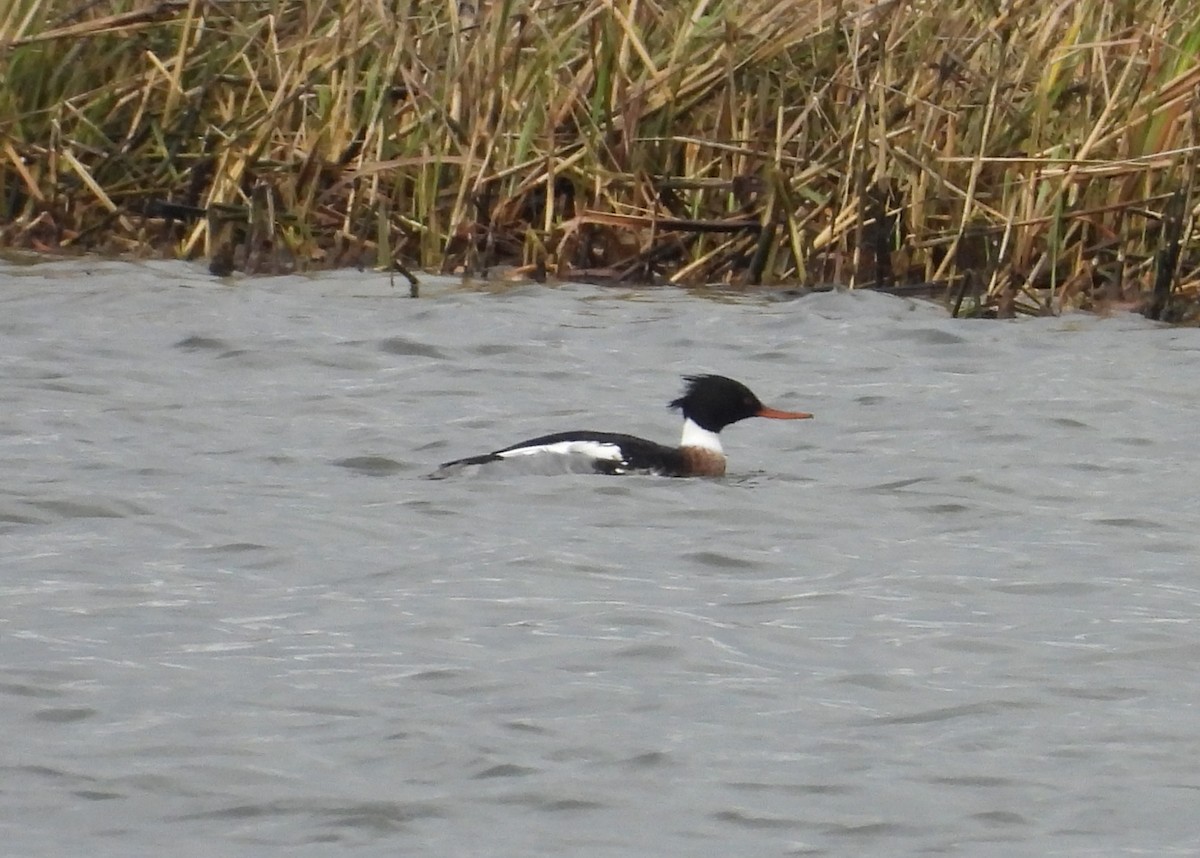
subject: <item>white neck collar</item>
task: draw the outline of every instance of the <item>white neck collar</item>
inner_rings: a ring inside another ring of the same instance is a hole
[[[699,448],[723,455],[723,450],[717,433],[703,428],[688,417],[684,423],[680,447],[690,447]]]

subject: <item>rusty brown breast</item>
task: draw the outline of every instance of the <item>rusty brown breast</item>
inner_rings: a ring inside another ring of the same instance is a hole
[[[683,470],[682,476],[723,476],[726,471],[726,457],[722,454],[706,448],[694,446],[685,446],[680,448]]]

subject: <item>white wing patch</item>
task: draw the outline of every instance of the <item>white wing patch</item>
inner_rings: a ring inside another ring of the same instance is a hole
[[[544,454],[575,456],[619,462],[623,460],[620,447],[615,444],[585,440],[563,441],[550,444],[522,447],[495,454],[503,458]]]

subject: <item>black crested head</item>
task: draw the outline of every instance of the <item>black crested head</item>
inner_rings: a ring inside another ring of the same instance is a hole
[[[712,432],[719,432],[726,426],[738,421],[758,415],[764,410],[764,406],[754,393],[741,383],[722,375],[703,375],[685,376],[686,388],[684,394],[670,403],[669,408],[680,410],[685,418],[689,418],[702,428]]]

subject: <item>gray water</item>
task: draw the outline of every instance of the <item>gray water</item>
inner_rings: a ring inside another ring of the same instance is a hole
[[[1200,413],[1200,332],[1156,327],[1137,317],[955,322],[934,306],[866,293],[742,297],[568,286],[471,288],[431,279],[417,301],[372,272],[220,282],[187,265],[76,261],[0,266],[0,719],[0,854],[7,856],[420,855],[453,856],[1091,856],[1200,854],[1200,526],[1196,428]],[[560,429],[597,428],[675,441],[679,419],[664,408],[687,372],[736,376],[772,406],[816,412],[812,422],[744,421],[722,434],[731,468],[723,480],[493,474],[436,481],[423,479],[438,463]]]

